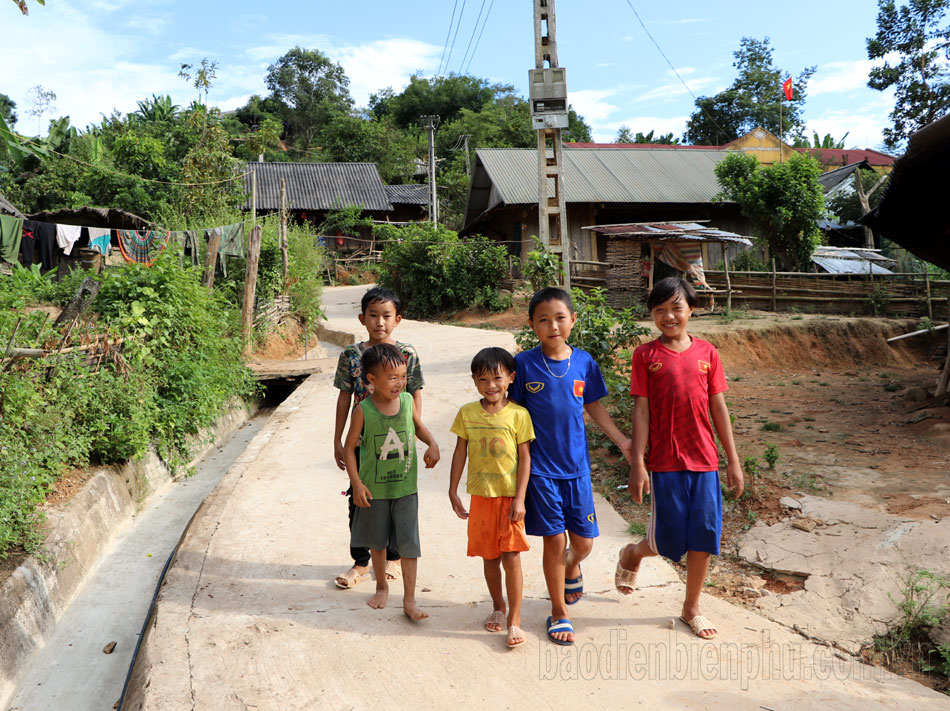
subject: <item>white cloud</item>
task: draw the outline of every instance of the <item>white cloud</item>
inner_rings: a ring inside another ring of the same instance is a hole
[[[688,82],[689,90],[679,79],[653,88],[636,97],[633,101],[637,103],[647,101],[662,101],[674,99],[685,96],[689,96],[690,91],[697,95],[706,87],[713,85],[720,81],[717,77],[691,77]]]
[[[870,60],[863,59],[854,61],[841,61],[829,62],[820,66],[813,77],[808,81],[808,96],[817,96],[822,94],[837,93],[864,88],[867,83],[869,70],[877,63]]]
[[[806,121],[806,135],[810,138],[813,132],[817,132],[820,139],[829,133],[838,141],[847,133],[845,148],[878,148],[883,139],[883,129],[891,124],[888,115],[890,111],[889,99],[883,96],[880,101],[871,102],[844,110],[829,110],[819,117]]]
[[[141,16],[131,18],[124,23],[125,27],[132,30],[140,31],[153,36],[157,36],[163,33],[167,28],[171,26],[171,19],[166,16]]]
[[[602,90],[584,90],[569,92],[569,102],[573,107],[587,122],[593,124],[601,122],[617,110],[619,107],[604,100],[621,92],[620,88]]]

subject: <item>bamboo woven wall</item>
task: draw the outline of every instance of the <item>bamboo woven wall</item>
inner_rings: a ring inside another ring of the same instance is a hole
[[[612,265],[607,272],[608,304],[614,308],[623,308],[632,306],[645,300],[646,283],[642,276],[642,241],[613,238],[606,243],[606,261]]]

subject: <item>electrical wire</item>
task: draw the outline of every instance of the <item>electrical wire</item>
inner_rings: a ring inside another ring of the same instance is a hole
[[[633,12],[636,18],[644,31],[673,72],[677,78],[683,85],[694,101],[696,105],[716,127],[719,132],[727,135],[712,115],[708,112],[699,104],[699,100],[679,73],[648,29],[634,6],[630,0],[626,0],[627,4]]]
[[[462,16],[463,16],[466,3],[466,0],[462,0],[462,6],[458,18],[458,23],[456,26],[455,34],[453,36],[451,44],[443,71],[441,72],[440,77],[444,77],[444,72],[448,70],[449,61],[454,50],[454,46],[461,24]]]
[[[458,4],[458,0],[455,0],[453,7],[449,28],[447,34],[444,44],[442,55],[437,73],[437,74],[441,76],[443,63],[445,59],[446,52],[448,49],[449,43],[449,39],[451,35],[452,29],[455,19],[455,15]]]
[[[490,4],[477,39],[475,43],[475,46],[469,59],[468,65],[467,65],[463,73],[467,74],[469,70],[479,44],[493,6],[494,0],[491,0]]]
[[[477,17],[473,26],[473,30],[459,66],[459,73],[462,74],[467,58],[476,34],[478,30],[479,23],[481,19],[484,9],[486,0],[482,0]]]

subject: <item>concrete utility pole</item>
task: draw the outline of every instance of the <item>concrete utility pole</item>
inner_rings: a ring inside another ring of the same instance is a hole
[[[438,222],[438,205],[436,185],[436,165],[434,137],[436,128],[440,122],[440,116],[421,116],[420,119],[428,132],[428,166],[429,188],[429,211],[430,221],[434,224]]]
[[[560,255],[563,268],[563,287],[569,290],[571,285],[570,256],[563,174],[563,162],[561,130],[568,127],[568,110],[565,69],[558,67],[556,35],[556,22],[554,0],[534,0],[535,69],[529,71],[529,88],[532,120],[538,135],[538,179],[539,191],[538,214],[539,221],[538,236],[545,248]],[[550,194],[549,183],[553,179],[554,195]]]

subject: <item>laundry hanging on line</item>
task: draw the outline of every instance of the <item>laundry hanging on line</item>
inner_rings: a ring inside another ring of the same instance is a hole
[[[71,225],[56,224],[56,237],[58,245],[66,255],[70,255],[72,250],[73,246],[80,237],[82,228],[81,226]]]
[[[108,228],[88,227],[89,248],[97,251],[104,256],[108,256],[111,250],[111,240],[112,230]]]
[[[16,264],[21,245],[23,219],[4,215],[0,215],[0,260]]]
[[[170,231],[144,230],[116,230],[117,240],[121,253],[127,262],[142,264],[150,267],[169,243]]]
[[[36,250],[39,249],[41,267],[44,272],[52,270],[55,266],[55,257],[58,246],[56,240],[56,229],[54,224],[30,220],[24,220],[22,229],[21,250],[21,256],[24,266],[28,268],[34,264]]]

